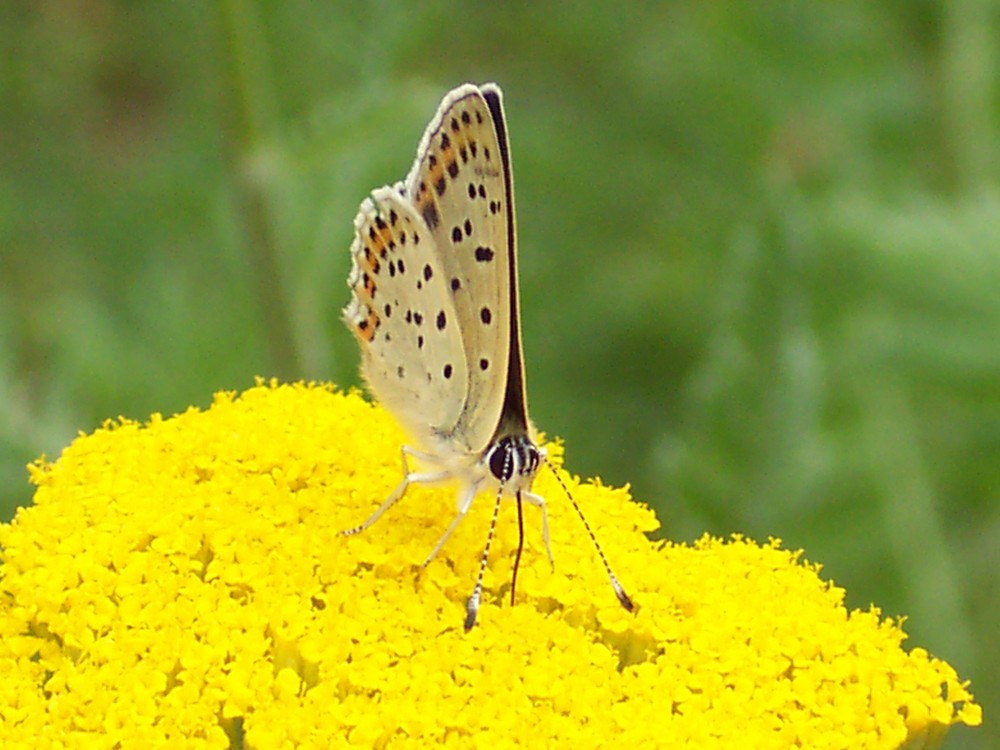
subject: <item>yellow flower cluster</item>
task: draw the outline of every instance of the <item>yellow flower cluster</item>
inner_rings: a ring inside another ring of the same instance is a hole
[[[514,607],[508,598],[517,532],[513,504],[503,507],[478,625],[467,635],[461,626],[488,527],[491,504],[481,498],[431,566],[418,567],[454,513],[454,490],[416,487],[380,522],[356,538],[337,534],[365,517],[399,481],[401,435],[391,418],[359,397],[319,386],[261,384],[240,395],[218,394],[211,407],[140,425],[123,420],[76,439],[56,462],[31,466],[36,501],[0,530],[0,748],[160,748],[501,747],[890,748],[933,745],[952,723],[980,724],[982,712],[950,666],[917,648],[904,652],[899,623],[843,607],[843,593],[776,542],[704,539],[692,546],[650,542],[643,533],[656,528],[655,516],[620,490],[563,475],[640,610],[635,617],[621,609],[585,534],[548,471],[540,472],[535,489],[548,498],[556,571],[547,563],[537,508],[526,506],[527,543]]]

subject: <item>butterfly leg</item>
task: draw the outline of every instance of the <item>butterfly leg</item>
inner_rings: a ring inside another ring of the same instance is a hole
[[[551,566],[555,569],[553,553],[551,549],[546,502],[542,496],[529,492],[522,492],[522,498],[526,501],[540,508],[542,515],[542,522],[543,536]]]
[[[370,527],[376,521],[390,508],[404,496],[408,486],[412,483],[433,483],[449,478],[452,474],[445,470],[426,472],[411,472],[408,465],[407,454],[422,460],[433,462],[433,457],[416,451],[404,445],[401,451],[401,455],[404,475],[402,480],[388,497],[374,512],[367,520],[357,526],[341,531],[341,535],[349,536],[358,534]]]
[[[458,505],[458,513],[449,526],[440,538],[431,552],[423,562],[422,567],[426,567],[435,557],[443,546],[452,533],[466,515],[476,494],[478,487],[478,483],[474,483],[467,486],[460,498]]]

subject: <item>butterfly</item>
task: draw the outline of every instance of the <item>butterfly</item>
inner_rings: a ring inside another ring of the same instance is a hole
[[[528,416],[520,325],[513,184],[509,146],[500,86],[491,83],[459,86],[445,96],[419,144],[415,161],[405,181],[374,190],[363,202],[354,223],[351,271],[347,281],[352,294],[342,316],[361,347],[363,376],[378,401],[398,420],[415,444],[402,446],[403,478],[396,488],[365,522],[342,533],[352,536],[366,529],[403,497],[410,485],[458,480],[457,514],[423,564],[427,566],[464,517],[480,490],[494,489],[496,501],[475,587],[466,604],[465,630],[473,628],[481,604],[483,577],[503,496],[516,498],[520,536],[511,589],[512,603],[523,542],[522,500],[541,508],[544,542],[552,562],[545,499],[531,491],[533,480],[546,455],[534,441]],[[595,545],[620,603],[631,612],[636,607],[616,578],[587,521],[567,490],[570,499]],[[416,459],[425,469],[411,472],[408,459]]]

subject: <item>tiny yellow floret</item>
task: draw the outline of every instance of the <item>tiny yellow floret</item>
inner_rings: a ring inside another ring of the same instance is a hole
[[[548,499],[555,571],[549,566],[536,507],[525,506],[526,543],[514,606],[508,599],[518,529],[513,503],[503,504],[478,623],[468,635],[462,625],[493,508],[481,497],[430,566],[419,567],[456,511],[454,488],[415,487],[380,521],[357,537],[338,534],[367,517],[400,480],[399,446],[406,440],[388,414],[357,395],[318,385],[261,383],[241,394],[219,393],[210,407],[140,424],[120,419],[74,441],[57,460],[29,466],[35,501],[0,530],[0,748],[169,748],[490,747],[892,748],[936,746],[951,724],[980,725],[982,711],[952,667],[919,648],[904,650],[902,625],[876,611],[847,611],[842,590],[819,578],[819,569],[773,540],[761,545],[738,536],[683,545],[649,540],[657,519],[624,490],[582,481],[558,469],[600,537],[605,551],[640,610],[634,617],[621,609],[582,527],[547,469],[539,473],[534,490]],[[561,446],[548,445],[558,467]]]

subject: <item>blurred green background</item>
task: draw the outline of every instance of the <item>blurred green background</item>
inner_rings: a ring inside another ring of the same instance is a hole
[[[358,383],[356,344],[340,323],[354,213],[369,190],[404,177],[424,127],[446,91],[461,82],[496,80],[504,87],[517,184],[525,345],[533,418],[542,430],[565,439],[570,470],[632,487],[636,498],[655,506],[670,540],[738,532],[800,548],[848,593],[848,604],[906,616],[910,641],[951,662],[987,710],[984,729],[952,731],[945,747],[997,747],[1000,512],[1000,9],[992,0],[809,3],[694,0],[644,4],[276,3],[141,3],[58,0],[0,4],[0,512],[5,520],[32,498],[23,465],[43,453],[54,459],[75,435],[120,414],[137,419],[209,404],[214,390],[247,388],[258,375]]]

